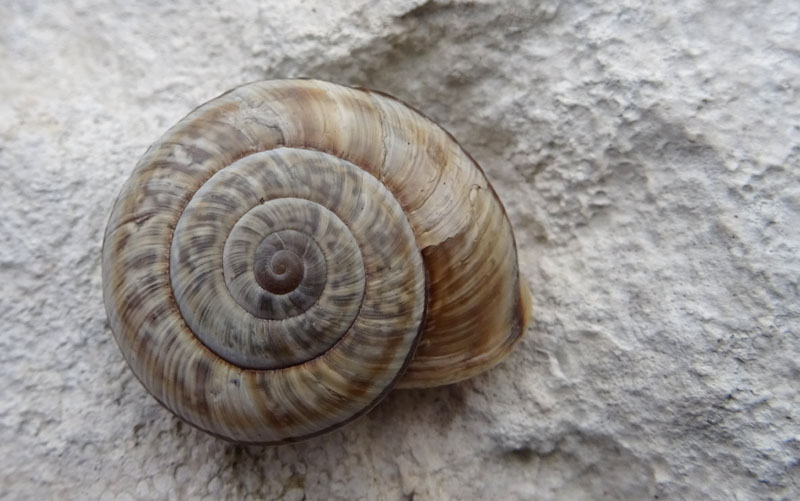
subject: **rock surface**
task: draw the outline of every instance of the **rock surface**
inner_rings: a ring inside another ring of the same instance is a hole
[[[800,258],[800,5],[790,0],[769,2],[680,0],[676,2],[517,0],[492,1],[356,0],[193,2],[14,1],[0,3],[0,214],[0,497],[11,499],[533,499],[800,499]],[[533,289],[535,319],[523,342],[503,365],[471,381],[434,390],[394,392],[374,412],[341,431],[305,443],[274,448],[236,447],[185,426],[149,397],[126,366],[109,332],[101,297],[100,244],[111,202],[145,148],[193,107],[242,82],[289,76],[311,76],[381,89],[409,102],[449,129],[482,165],[501,197],[516,228],[521,265]]]

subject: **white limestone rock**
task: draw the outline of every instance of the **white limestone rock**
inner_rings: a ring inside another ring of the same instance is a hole
[[[0,3],[0,315],[0,493],[11,499],[541,499],[796,499],[800,497],[800,342],[798,338],[800,247],[800,5],[792,1],[675,2],[518,0],[491,1],[347,0],[194,2],[17,1]],[[521,264],[534,292],[535,319],[524,341],[502,366],[469,382],[434,390],[395,392],[372,413],[342,431],[301,444],[271,448],[238,448],[183,425],[148,396],[126,367],[106,324],[101,294],[100,245],[111,202],[145,148],[195,106],[242,82],[290,76],[311,76],[384,90],[410,103],[450,130],[483,166],[507,208],[517,234]]]

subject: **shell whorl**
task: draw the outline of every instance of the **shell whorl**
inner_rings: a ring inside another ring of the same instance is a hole
[[[104,300],[114,335],[135,375],[162,404],[193,425],[226,439],[246,443],[278,443],[306,438],[336,428],[369,410],[395,385],[407,387],[434,386],[464,379],[501,361],[520,336],[529,317],[529,301],[520,282],[512,231],[501,205],[479,168],[446,132],[400,102],[377,93],[312,80],[278,80],[244,85],[200,106],[170,130],[143,156],[115,203],[105,235],[103,251]]]

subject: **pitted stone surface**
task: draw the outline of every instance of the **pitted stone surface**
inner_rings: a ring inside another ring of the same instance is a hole
[[[0,96],[0,384],[0,493],[11,499],[521,499],[795,499],[800,497],[800,293],[800,53],[797,48],[800,7],[795,1],[670,2],[521,0],[239,1],[205,5],[189,1],[116,4],[91,1],[37,2],[25,0],[0,4]],[[100,243],[113,198],[149,144],[197,105],[245,81],[305,75],[379,89],[408,102],[451,131],[484,168],[507,209],[516,232],[522,269],[533,290],[534,320],[523,342],[503,365],[471,381],[435,390],[394,392],[375,411],[341,431],[300,444],[273,448],[239,448],[185,426],[149,397],[126,366],[105,321],[100,280]]]

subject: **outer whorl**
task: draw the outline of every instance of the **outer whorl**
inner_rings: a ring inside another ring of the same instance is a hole
[[[264,81],[239,87],[197,108],[150,147],[121,191],[108,222],[103,249],[104,300],[114,336],[135,375],[160,402],[184,420],[215,435],[242,443],[277,443],[307,438],[341,426],[369,410],[396,384],[405,387],[433,386],[463,380],[500,362],[520,336],[529,317],[529,299],[519,277],[513,233],[501,204],[479,167],[445,131],[405,105],[383,94],[311,80]]]

